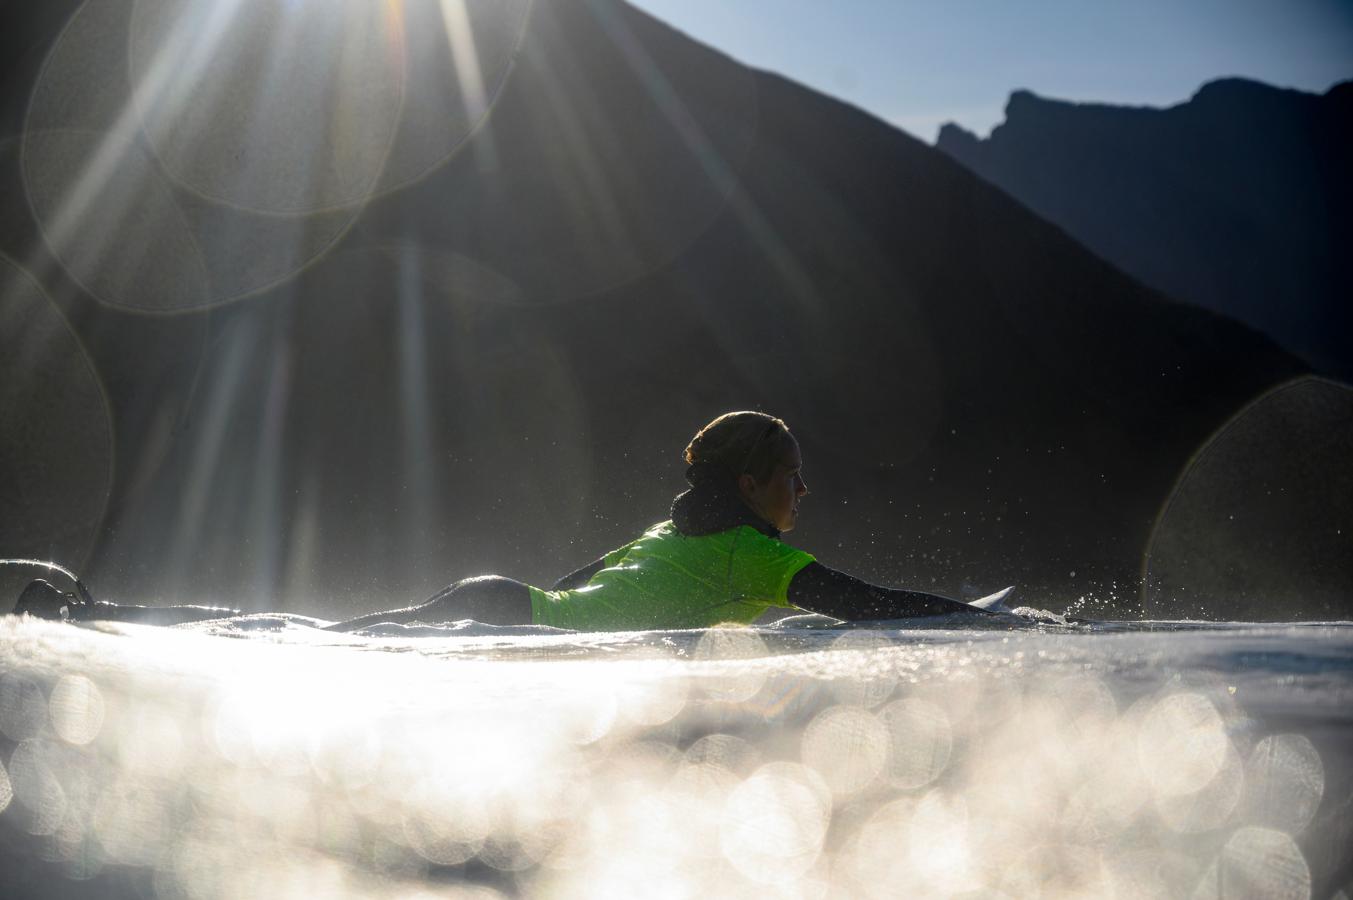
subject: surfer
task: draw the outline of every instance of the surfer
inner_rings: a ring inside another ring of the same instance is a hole
[[[534,624],[588,631],[700,628],[725,623],[751,623],[771,608],[799,609],[852,622],[961,613],[983,615],[984,611],[961,602],[926,593],[878,586],[821,564],[813,556],[780,540],[797,522],[801,499],[808,494],[800,446],[783,420],[757,411],[724,413],[701,429],[684,450],[689,488],[673,500],[670,519],[650,527],[638,539],[561,578],[548,591],[494,574],[456,582],[420,605],[365,615],[329,626],[332,630],[353,631],[381,623],[445,622],[469,619],[492,625]],[[137,607],[103,603],[61,592],[41,578],[25,588],[14,610],[52,618],[101,619],[171,624],[235,615],[237,611],[202,607]]]

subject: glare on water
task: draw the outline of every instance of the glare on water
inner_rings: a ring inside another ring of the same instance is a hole
[[[831,636],[791,648],[767,631],[715,629],[674,642],[657,636],[638,645],[543,635],[516,639],[526,658],[488,651],[466,638],[378,639],[328,635],[296,624],[228,637],[126,626],[114,634],[12,617],[0,622],[0,828],[11,850],[42,861],[53,886],[138,870],[159,897],[334,896],[707,896],[1310,897],[1316,880],[1306,847],[1313,828],[1348,828],[1325,815],[1329,760],[1305,734],[1266,728],[1236,695],[1203,677],[1127,676],[1118,656],[1074,638],[1030,633],[972,641],[890,632]]]

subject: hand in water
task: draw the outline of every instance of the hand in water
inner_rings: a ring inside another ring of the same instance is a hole
[[[36,579],[29,583],[20,595],[13,610],[14,615],[26,614],[39,618],[54,620],[67,620],[73,617],[75,610],[84,605],[72,594],[62,592],[45,579]]]

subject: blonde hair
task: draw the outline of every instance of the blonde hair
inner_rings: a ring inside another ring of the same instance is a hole
[[[720,415],[700,429],[684,450],[684,458],[689,466],[706,465],[722,468],[735,478],[744,473],[751,474],[759,484],[768,480],[793,441],[786,423],[780,419],[758,411],[736,411]]]

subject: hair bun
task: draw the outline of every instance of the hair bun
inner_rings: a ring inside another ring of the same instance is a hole
[[[734,480],[735,475],[730,468],[716,461],[704,460],[693,464],[688,467],[685,474],[686,480],[693,488],[698,488],[710,486]]]

